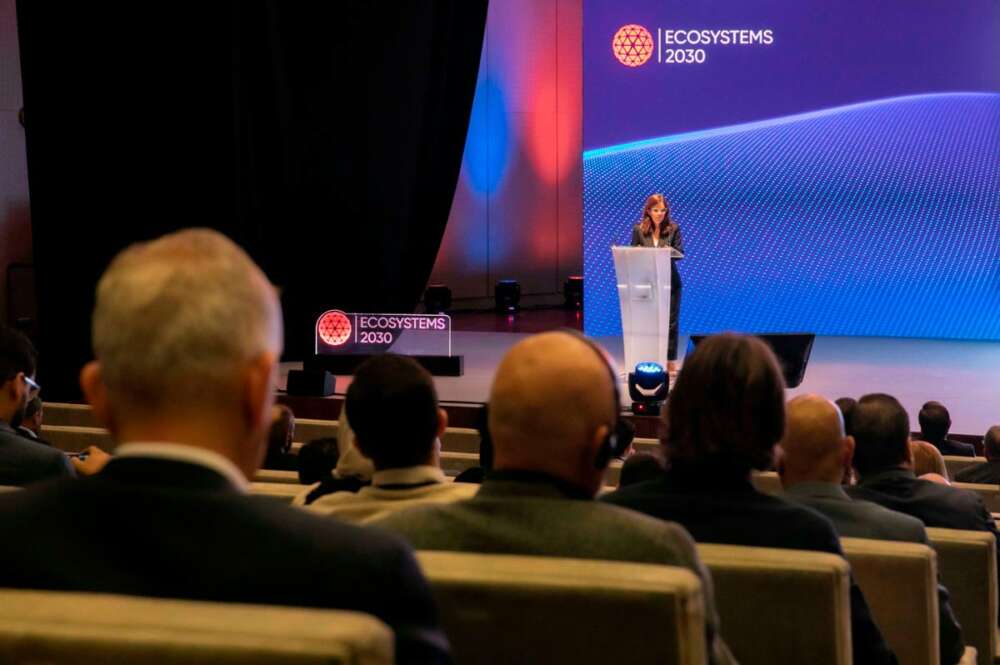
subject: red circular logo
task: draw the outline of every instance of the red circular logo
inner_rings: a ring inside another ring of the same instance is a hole
[[[631,24],[622,27],[615,33],[612,43],[613,52],[617,59],[623,64],[630,67],[637,67],[647,62],[652,55],[654,46],[652,37],[649,31],[641,25]]]
[[[344,344],[350,339],[352,332],[352,325],[349,317],[343,312],[339,310],[330,310],[322,315],[317,324],[317,330],[318,334],[325,344],[332,346],[339,346]]]

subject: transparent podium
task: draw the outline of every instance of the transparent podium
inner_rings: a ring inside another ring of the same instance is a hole
[[[655,362],[666,369],[670,319],[672,259],[684,257],[682,253],[671,247],[654,248],[648,247],[613,246],[612,251],[614,260],[621,313],[626,372],[631,372],[639,362]]]

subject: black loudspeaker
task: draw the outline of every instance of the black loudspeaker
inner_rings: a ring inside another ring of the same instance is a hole
[[[326,370],[290,370],[287,379],[286,394],[296,396],[320,396],[325,397],[334,394],[336,385],[335,376]]]
[[[802,382],[815,338],[815,333],[761,333],[753,335],[766,343],[775,354],[781,365],[786,386],[792,388],[798,387]],[[695,346],[709,335],[690,335],[691,342]]]

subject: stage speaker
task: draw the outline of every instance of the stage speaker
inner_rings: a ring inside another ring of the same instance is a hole
[[[326,370],[290,370],[287,379],[286,394],[296,396],[320,396],[325,397],[334,394],[336,385],[335,376]]]
[[[808,333],[761,333],[754,335],[766,343],[775,354],[781,366],[787,388],[796,388],[802,383],[814,340],[816,334]],[[694,347],[709,335],[690,335],[690,339]]]

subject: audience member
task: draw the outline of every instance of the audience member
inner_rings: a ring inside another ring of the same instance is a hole
[[[28,402],[20,420],[15,419],[12,423],[17,434],[34,441],[48,445],[52,445],[41,438],[41,428],[44,416],[44,410],[43,403],[39,395],[35,394]]]
[[[856,443],[854,465],[860,476],[859,484],[847,490],[852,497],[876,502],[890,509],[909,514],[922,520],[926,526],[990,532],[997,540],[1000,551],[1000,536],[992,517],[979,496],[971,492],[916,478],[911,468],[909,440],[910,424],[906,411],[896,399],[886,394],[872,394],[862,397],[851,416]]]
[[[339,492],[357,492],[363,487],[370,485],[375,465],[358,450],[353,429],[348,421],[346,409],[342,405],[338,420],[338,427],[336,440],[338,449],[336,463],[332,472],[324,476],[315,484],[308,488],[293,499],[293,505],[309,505],[320,497]]]
[[[484,404],[477,414],[476,428],[479,435],[479,466],[471,467],[464,470],[456,476],[453,482],[481,484],[485,476],[493,467],[493,447],[488,425],[488,404]]]
[[[933,445],[925,441],[911,440],[909,444],[911,456],[911,467],[915,475],[919,478],[931,479],[927,476],[936,476],[947,484],[948,472],[941,452]]]
[[[784,433],[784,382],[773,352],[755,337],[726,334],[707,338],[688,356],[663,411],[662,443],[669,470],[655,480],[621,488],[601,499],[685,526],[698,542],[825,551],[843,555],[832,522],[813,510],[784,498],[762,494],[751,485],[751,471],[771,466],[774,448]],[[858,586],[852,580],[850,592],[854,663],[892,663],[897,661],[872,618],[868,606]]]
[[[322,437],[305,443],[300,449],[297,456],[297,467],[300,484],[309,485],[320,482],[324,479],[329,478],[336,467],[339,460],[338,437]]]
[[[447,413],[438,406],[437,394],[431,375],[411,358],[393,354],[385,354],[370,358],[359,366],[347,391],[344,407],[354,430],[356,446],[363,455],[372,460],[375,469],[371,485],[356,492],[338,492],[320,497],[309,505],[310,509],[350,521],[368,521],[401,509],[421,504],[450,502],[473,496],[479,488],[472,484],[450,482],[440,467],[440,439],[447,426]]]
[[[28,403],[38,394],[39,386],[34,380],[36,365],[36,353],[30,341],[21,333],[0,323],[0,485],[13,486],[24,486],[35,482],[76,475],[68,458],[60,451],[18,434],[12,425],[24,421],[24,416]]]
[[[645,452],[637,452],[626,458],[621,469],[619,479],[619,486],[623,487],[658,478],[664,471],[664,464],[661,458],[651,453]]]
[[[394,630],[399,662],[447,663],[447,643],[436,624],[434,601],[409,548],[396,538],[315,516],[262,497],[247,496],[247,480],[263,461],[282,343],[281,314],[276,292],[250,258],[227,238],[209,230],[187,230],[127,248],[115,258],[98,284],[93,319],[94,360],[81,371],[81,384],[97,420],[120,444],[113,459],[93,477],[45,484],[0,496],[0,586],[349,609],[376,615]],[[18,382],[31,374],[27,366],[16,375]]]
[[[615,441],[619,412],[616,378],[599,349],[580,335],[564,332],[550,332],[531,337],[513,346],[497,368],[490,396],[489,427],[494,443],[494,466],[474,498],[446,505],[426,506],[396,513],[376,522],[379,526],[404,534],[419,549],[474,551],[642,562],[690,567],[702,580],[705,595],[708,642],[713,663],[732,662],[732,656],[717,634],[711,578],[699,560],[692,540],[680,527],[592,500],[601,486],[606,468],[618,445]]]
[[[894,397],[883,394],[869,394],[860,399],[852,417],[856,443],[854,465],[860,476],[859,484],[847,491],[854,497],[876,502],[888,508],[912,515],[922,520],[926,526],[987,531],[999,536],[993,521],[980,498],[974,493],[917,479],[913,471],[909,440],[909,419],[905,410]]]
[[[841,412],[842,418],[844,423],[844,427],[846,435],[851,435],[850,426],[850,415],[857,402],[856,399],[849,397],[842,397],[835,400],[835,404]]]
[[[994,484],[1000,484],[1000,424],[990,428],[984,437],[984,450],[987,462],[968,467],[956,473],[955,478],[956,482]]]
[[[921,430],[921,438],[936,447],[943,455],[966,456],[975,457],[975,449],[974,445],[954,441],[947,438],[951,425],[950,413],[940,402],[930,401],[923,405],[918,415],[918,419]]]
[[[781,443],[782,454],[779,471],[786,496],[818,511],[830,519],[841,536],[848,537],[903,541],[929,544],[923,523],[917,518],[890,510],[871,502],[851,499],[840,485],[843,469],[851,465],[854,447],[854,438],[845,435],[841,413],[835,405],[819,395],[802,395],[787,403],[785,435]],[[946,664],[959,663],[964,652],[961,629],[952,611],[947,590],[939,584],[940,662]]]
[[[290,453],[294,437],[295,425],[295,418],[291,409],[287,405],[275,404],[272,409],[272,416],[267,443],[267,449],[263,468],[279,470],[296,470],[298,461]]]

